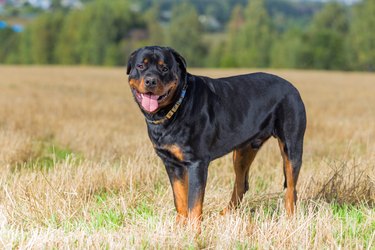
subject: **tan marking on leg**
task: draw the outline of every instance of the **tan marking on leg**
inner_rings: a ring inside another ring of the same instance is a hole
[[[186,219],[188,215],[188,183],[187,176],[186,174],[183,180],[176,179],[172,184],[173,188],[174,198],[176,209],[178,214],[176,218],[176,222],[179,223],[186,223]]]
[[[296,184],[293,175],[293,168],[292,164],[287,155],[285,151],[285,145],[279,139],[279,145],[283,159],[284,170],[286,176],[287,188],[285,196],[285,208],[288,215],[289,216],[293,215],[294,213],[294,207],[296,203],[296,187],[295,189]]]
[[[163,147],[165,149],[169,151],[174,157],[180,161],[183,161],[184,160],[184,156],[182,151],[180,147],[178,145],[174,144],[170,145],[167,145]]]
[[[287,188],[285,200],[285,204],[286,210],[288,215],[293,215],[294,213],[294,206],[296,202],[295,197],[295,183],[294,183],[292,167],[291,163],[287,157],[286,164],[285,164],[287,180]]]
[[[188,217],[189,226],[198,234],[202,233],[201,232],[201,225],[202,219],[203,201],[203,197],[201,196],[199,196],[195,203],[193,208],[189,210]]]
[[[194,220],[201,220],[202,218],[202,201],[199,199],[194,206],[189,212],[189,219]]]

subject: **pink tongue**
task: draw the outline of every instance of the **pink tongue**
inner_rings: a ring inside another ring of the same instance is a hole
[[[142,94],[142,103],[141,103],[143,107],[146,111],[151,112],[155,111],[158,107],[158,103],[157,99],[160,97],[156,95],[146,94]]]

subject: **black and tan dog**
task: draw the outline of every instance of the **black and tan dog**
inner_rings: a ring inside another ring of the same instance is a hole
[[[178,221],[185,221],[186,218],[197,221],[201,220],[203,203],[209,162],[232,151],[236,178],[232,196],[228,206],[221,212],[237,207],[248,187],[249,168],[262,144],[272,136],[278,139],[283,160],[286,192],[285,203],[287,214],[293,214],[296,201],[296,185],[302,161],[303,141],[306,124],[306,117],[304,105],[298,92],[290,83],[279,77],[264,73],[258,73],[214,79],[208,77],[191,75],[187,72],[185,59],[173,49],[166,47],[151,46],[138,49],[130,55],[127,67],[129,83],[135,99],[146,119],[149,136],[159,157],[163,160],[172,186]]]

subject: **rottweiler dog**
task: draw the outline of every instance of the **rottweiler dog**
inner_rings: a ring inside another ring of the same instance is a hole
[[[303,142],[306,125],[306,114],[303,102],[297,89],[289,82],[277,76],[265,73],[255,73],[215,79],[203,76],[193,75],[187,72],[185,59],[177,52],[169,47],[150,46],[138,49],[131,54],[127,66],[128,81],[135,100],[145,117],[150,139],[157,154],[163,161],[172,187],[178,222],[195,221],[199,223],[202,218],[202,207],[204,198],[209,162],[232,151],[235,174],[235,184],[229,205],[221,212],[223,214],[238,206],[249,187],[248,180],[249,168],[261,146],[271,137],[277,137],[283,159],[284,185],[286,189],[285,202],[286,212],[290,215],[294,213],[297,196],[296,185],[302,161]]]

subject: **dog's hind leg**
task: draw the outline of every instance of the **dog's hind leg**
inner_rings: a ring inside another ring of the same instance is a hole
[[[241,202],[244,195],[249,187],[248,179],[249,171],[250,166],[256,156],[257,150],[253,149],[248,145],[241,148],[235,149],[233,152],[233,161],[236,178],[235,177],[235,182],[231,199],[228,205],[225,209],[220,212],[223,216],[227,211],[237,207]]]
[[[297,196],[296,186],[302,162],[303,144],[303,140],[306,127],[306,116],[304,107],[299,98],[290,98],[281,105],[278,115],[279,119],[276,125],[277,136],[281,153],[283,160],[283,168],[285,179],[284,187],[286,187],[285,202],[285,206],[287,214],[290,215],[294,214]]]
[[[297,159],[302,157],[302,155],[296,159],[291,159],[290,154],[288,154],[288,148],[279,138],[279,145],[283,160],[283,169],[285,177],[286,188],[285,201],[285,207],[288,215],[290,215],[294,214],[295,207],[297,199],[297,195],[296,186],[300,169],[302,163],[302,159]]]

